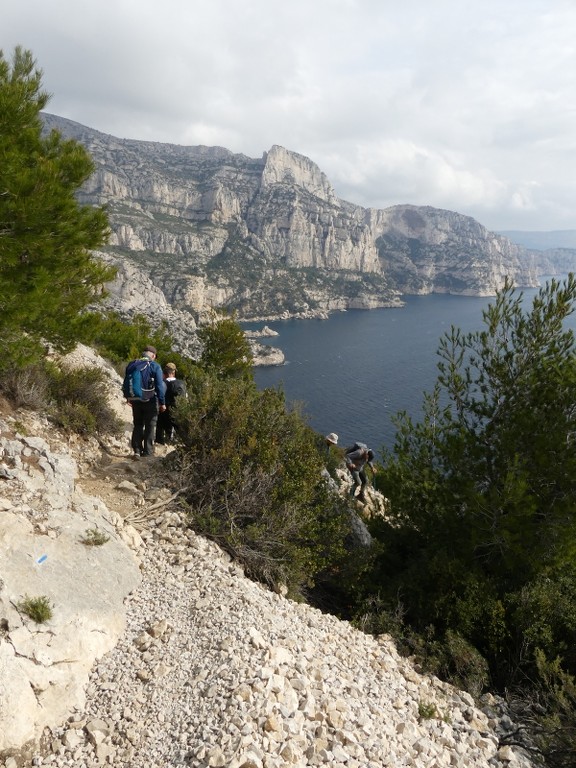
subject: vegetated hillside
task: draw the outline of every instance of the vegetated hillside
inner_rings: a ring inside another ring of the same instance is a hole
[[[411,662],[400,657],[389,637],[372,638],[333,617],[289,600],[245,578],[239,565],[187,526],[187,517],[176,506],[177,465],[160,455],[150,463],[129,461],[121,442],[68,440],[41,415],[4,408],[0,412],[0,444],[3,462],[0,532],[2,632],[0,638],[0,756],[7,765],[113,765],[119,768],[168,765],[241,766],[393,765],[422,766],[422,759],[457,768],[506,768],[510,763],[527,768],[532,764],[519,748],[503,745],[511,728],[494,696],[485,697],[480,710],[469,695],[415,670]],[[15,607],[23,596],[46,596],[54,615],[40,625]],[[84,350],[76,354],[78,365],[94,358]],[[111,389],[109,397],[114,408],[125,407]]]
[[[508,275],[520,286],[537,286],[537,274],[526,251],[466,216],[429,207],[398,205],[384,210],[366,209],[338,198],[325,175],[310,159],[276,145],[256,160],[218,147],[188,147],[115,138],[56,116],[44,114],[45,128],[55,128],[85,145],[98,168],[80,194],[81,202],[108,206],[113,233],[108,250],[119,260],[131,260],[153,280],[173,307],[201,316],[212,307],[227,307],[245,318],[316,314],[337,309],[398,306],[400,293],[450,292],[466,295],[492,295]]]

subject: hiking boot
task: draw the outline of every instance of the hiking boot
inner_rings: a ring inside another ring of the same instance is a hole
[[[364,494],[359,494],[359,497],[358,495],[357,500],[364,504],[368,501],[367,500]]]
[[[132,459],[135,461],[139,461],[141,457],[139,452],[134,452],[132,456]]]

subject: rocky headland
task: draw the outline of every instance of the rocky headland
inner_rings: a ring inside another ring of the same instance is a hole
[[[325,174],[308,158],[275,144],[259,158],[250,158],[219,147],[191,147],[115,138],[54,115],[44,114],[45,130],[54,128],[85,145],[97,169],[78,195],[82,203],[107,206],[113,235],[106,250],[114,258],[132,264],[147,275],[172,308],[189,311],[198,322],[216,306],[235,312],[240,319],[311,316],[343,309],[399,306],[401,293],[445,292],[466,295],[493,295],[507,276],[520,286],[533,287],[538,284],[539,265],[529,252],[460,213],[425,206],[397,205],[384,209],[363,208],[338,198]]]

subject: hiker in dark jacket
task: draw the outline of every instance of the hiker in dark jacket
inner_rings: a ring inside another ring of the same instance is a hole
[[[157,353],[153,346],[146,346],[142,354],[142,359],[150,359],[150,371],[154,381],[154,391],[148,399],[126,401],[132,406],[133,424],[131,443],[134,459],[138,460],[142,457],[154,455],[154,439],[158,414],[166,410],[165,399],[165,387],[162,370],[159,364],[155,361]]]
[[[345,452],[345,463],[352,476],[353,484],[350,491],[350,495],[356,497],[361,503],[366,503],[365,490],[368,482],[365,469],[367,463],[374,474],[375,470],[373,461],[375,453],[364,444],[357,442]],[[360,487],[360,493],[356,496],[356,491]]]
[[[162,445],[171,443],[174,438],[174,433],[176,426],[174,418],[174,409],[177,400],[179,396],[187,397],[185,381],[176,378],[176,367],[174,363],[167,363],[164,368],[164,381],[166,389],[165,399],[166,409],[159,413],[156,430],[156,437],[155,442]]]

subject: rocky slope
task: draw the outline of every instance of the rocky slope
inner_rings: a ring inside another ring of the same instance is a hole
[[[247,768],[274,768],[287,765],[374,768],[385,766],[487,768],[531,765],[521,750],[502,744],[513,727],[491,696],[477,706],[470,696],[417,671],[408,660],[399,657],[389,637],[369,638],[345,623],[253,584],[218,548],[186,527],[177,506],[178,477],[169,455],[138,462],[127,460],[127,438],[102,444],[67,440],[34,412],[13,411],[3,402],[0,412],[0,678],[0,756],[5,767],[45,765],[91,768],[108,764],[129,768],[180,766]],[[22,612],[21,601],[25,597],[47,596],[54,615],[46,624],[36,624]],[[119,413],[125,413],[114,372],[106,366],[111,378],[108,397]],[[97,530],[107,539],[99,547],[86,544],[87,532]],[[94,354],[80,347],[69,361],[81,365]]]
[[[506,275],[522,286],[537,286],[537,273],[527,252],[468,217],[454,212],[400,204],[384,210],[365,209],[338,198],[325,175],[310,159],[276,145],[257,160],[217,147],[188,147],[115,138],[53,115],[44,115],[46,129],[55,128],[85,145],[96,163],[96,171],[80,193],[81,202],[108,206],[112,230],[109,253],[140,268],[175,309],[187,311],[200,320],[211,307],[226,307],[242,318],[273,318],[284,313],[295,316],[341,309],[399,306],[399,293],[445,292],[488,296],[501,286]]]
[[[192,359],[197,359],[201,353],[201,345],[196,333],[197,325],[193,315],[189,311],[175,308],[169,304],[161,290],[157,288],[147,274],[129,261],[104,252],[97,252],[95,255],[116,267],[117,273],[115,280],[107,285],[108,296],[106,300],[107,308],[114,310],[124,317],[129,319],[139,315],[146,317],[153,328],[158,327],[164,322],[168,324],[173,343],[174,350]],[[280,365],[284,363],[284,355],[280,349],[259,342],[251,335],[247,334],[255,366]]]

